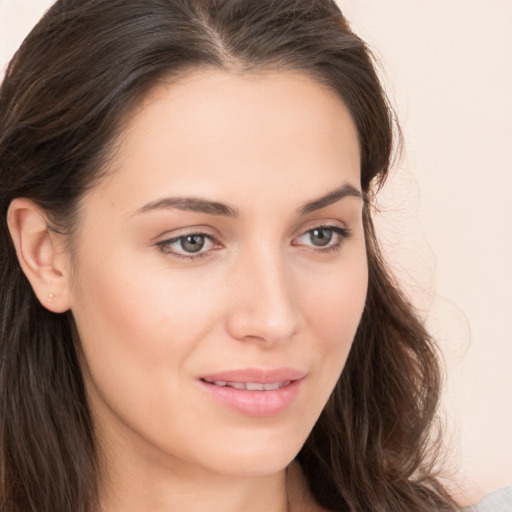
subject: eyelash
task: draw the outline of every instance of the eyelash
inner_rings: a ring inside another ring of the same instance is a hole
[[[189,260],[194,260],[208,256],[213,249],[202,251],[201,247],[197,253],[181,253],[168,249],[172,244],[182,242],[187,238],[196,236],[204,238],[211,243],[220,247],[221,243],[217,238],[209,234],[202,232],[189,232],[176,237],[158,242],[155,244],[163,253],[172,255],[174,257]],[[309,229],[293,240],[299,239],[305,236],[310,235],[315,231],[319,231],[324,230],[332,232],[333,235],[337,235],[337,238],[333,244],[329,241],[325,247],[319,246],[310,246],[315,253],[325,253],[336,252],[340,250],[344,241],[350,237],[351,233],[349,229],[331,225],[320,225]],[[292,242],[292,245],[298,246],[302,244]]]
[[[181,241],[182,243],[187,238],[196,236],[201,237],[213,244],[220,246],[220,242],[212,235],[202,232],[189,232],[173,238],[157,242],[156,245],[163,253],[172,255],[174,257],[189,260],[193,260],[205,257],[205,256],[209,255],[210,251],[202,251],[195,253],[188,253],[184,252],[182,253],[171,250],[168,249],[170,245]]]

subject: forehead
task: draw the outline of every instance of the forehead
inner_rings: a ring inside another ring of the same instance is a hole
[[[115,183],[120,196],[129,197],[135,185],[141,202],[154,200],[157,193],[205,195],[222,195],[234,190],[253,195],[259,191],[270,193],[269,188],[287,190],[291,180],[310,195],[334,188],[345,181],[359,187],[359,146],[356,128],[346,107],[337,95],[308,76],[297,72],[267,72],[255,74],[238,74],[216,70],[201,70],[187,74],[176,81],[161,83],[151,91],[125,121],[116,153],[110,165],[111,184]]]

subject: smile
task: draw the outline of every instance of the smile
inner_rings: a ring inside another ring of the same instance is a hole
[[[201,377],[199,379],[203,389],[214,402],[233,411],[247,416],[260,417],[268,417],[280,415],[292,407],[298,398],[306,375],[302,370],[289,368],[267,369],[245,368],[247,369],[232,370]]]
[[[292,380],[283,381],[272,383],[241,382],[228,381],[210,381],[206,380],[204,381],[221,387],[229,387],[240,390],[255,391],[271,391],[280,389],[287,386],[291,384]]]

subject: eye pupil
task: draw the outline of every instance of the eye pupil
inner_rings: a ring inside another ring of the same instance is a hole
[[[204,247],[205,243],[205,236],[196,234],[194,235],[190,235],[186,236],[181,239],[181,245],[183,250],[187,252],[192,253],[200,251]]]
[[[330,243],[333,235],[332,230],[324,228],[319,228],[311,231],[311,236],[310,234],[311,241],[314,245],[319,246],[324,246]]]

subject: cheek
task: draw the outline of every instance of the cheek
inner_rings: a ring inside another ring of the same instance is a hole
[[[161,405],[162,390],[177,388],[187,369],[187,362],[200,342],[213,327],[219,302],[209,293],[198,293],[198,289],[178,277],[166,278],[162,268],[148,266],[148,261],[143,265],[135,258],[125,255],[118,258],[104,259],[99,264],[81,265],[76,294],[76,306],[73,311],[81,341],[86,379],[107,403],[116,403],[121,407],[131,406],[123,401],[122,396],[129,396],[132,404],[144,405],[149,411]],[[174,400],[170,396],[169,405]],[[125,411],[122,415],[133,413]]]
[[[318,281],[315,286],[309,286],[309,292],[303,297],[307,304],[303,309],[307,316],[307,323],[312,326],[317,333],[321,334],[320,339],[324,350],[331,352],[348,352],[354,337],[365,306],[368,281],[368,272],[365,254],[361,252],[361,257],[355,259],[354,264],[342,264],[323,279]]]
[[[111,262],[105,261],[98,265],[82,266],[77,292],[77,307],[72,309],[86,339],[92,338],[102,345],[106,345],[106,340],[115,345],[116,341],[128,350],[135,350],[157,359],[162,351],[170,350],[174,352],[179,348],[181,339],[184,343],[196,338],[204,327],[215,314],[215,305],[219,302],[208,293],[201,292],[184,277],[180,278],[166,276],[165,268],[149,267],[147,263],[126,256]]]
[[[368,272],[365,252],[361,250],[351,264],[339,268],[339,272],[334,272],[330,279],[326,279],[308,298],[309,304],[308,310],[311,314],[309,323],[314,326],[322,355],[324,365],[322,369],[324,382],[328,388],[333,388],[340,376],[349,353],[365,306],[368,282]]]

